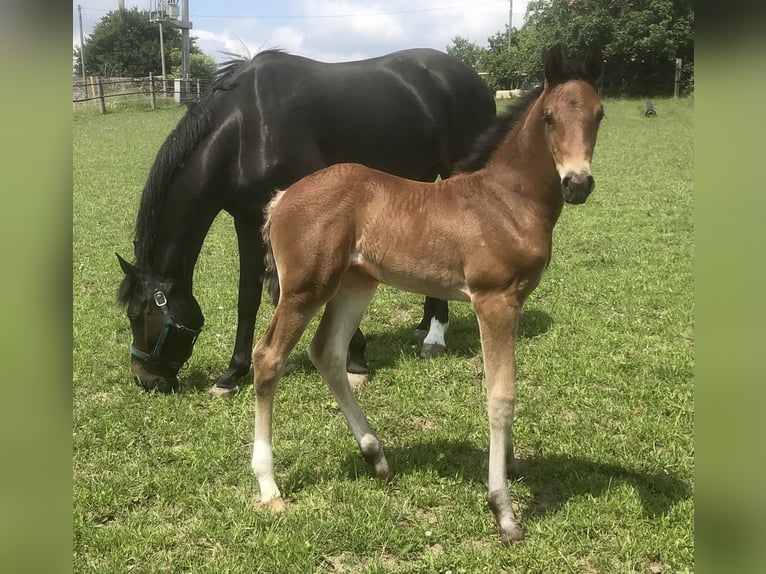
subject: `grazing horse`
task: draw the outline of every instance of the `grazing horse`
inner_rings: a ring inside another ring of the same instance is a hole
[[[223,67],[216,84],[200,104],[192,106],[159,150],[142,195],[135,229],[135,264],[118,257],[124,276],[118,300],[126,306],[132,329],[131,368],[135,380],[147,390],[171,391],[178,388],[177,372],[191,354],[205,318],[192,293],[192,275],[205,237],[216,215],[224,209],[234,217],[240,260],[238,319],[235,344],[229,367],[213,387],[214,394],[236,393],[238,379],[249,372],[255,322],[261,299],[265,249],[261,239],[264,208],[277,188],[284,188],[316,170],[339,162],[356,162],[408,178],[429,181],[450,176],[455,162],[469,153],[473,141],[493,122],[496,105],[483,80],[469,67],[453,57],[432,49],[411,49],[368,60],[328,64],[276,51],[261,52],[250,61],[235,61]],[[447,319],[447,302],[427,299],[420,328],[433,329],[425,339],[422,354],[428,355],[443,348]],[[350,372],[365,373],[364,337],[358,329],[351,343],[348,366]],[[321,249],[324,239],[318,235],[316,247]],[[297,230],[312,222],[299,222]]]
[[[590,165],[604,108],[596,88],[603,68],[601,50],[592,47],[581,66],[565,65],[559,45],[545,55],[545,82],[527,101],[531,102],[501,118],[467,165],[470,171],[433,184],[410,181],[356,164],[335,165],[308,176],[274,197],[268,206],[264,237],[267,242],[270,291],[280,294],[272,321],[254,348],[255,430],[251,466],[258,480],[262,502],[278,511],[285,507],[274,476],[272,457],[272,409],[277,384],[288,356],[312,318],[324,305],[324,313],[309,348],[309,357],[333,393],[366,460],[381,480],[393,477],[380,442],[350,389],[345,368],[346,348],[380,282],[440,299],[471,301],[479,322],[490,432],[488,498],[504,543],[524,537],[513,511],[506,479],[516,465],[513,452],[512,427],[515,404],[515,342],[521,306],[540,281],[551,257],[552,233],[564,203],[583,204],[595,186]]]

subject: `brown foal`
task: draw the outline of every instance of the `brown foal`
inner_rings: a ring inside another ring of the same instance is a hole
[[[268,208],[264,235],[269,245],[273,282],[278,278],[279,299],[273,319],[253,350],[256,409],[252,468],[259,482],[262,502],[279,511],[285,508],[272,470],[272,410],[276,387],[289,354],[316,313],[325,305],[323,316],[309,348],[309,356],[336,399],[365,457],[381,480],[393,476],[380,442],[350,389],[345,366],[348,344],[380,282],[440,299],[470,301],[477,315],[481,339],[490,433],[488,499],[504,542],[522,539],[524,534],[513,512],[506,478],[515,466],[512,431],[516,395],[514,346],[521,307],[540,280],[551,256],[552,231],[565,203],[584,203],[594,186],[590,165],[604,108],[596,89],[602,66],[601,51],[592,48],[578,68],[565,65],[558,45],[546,55],[544,88],[486,156],[483,168],[435,183],[413,182],[356,164],[338,164],[310,175],[276,196]]]

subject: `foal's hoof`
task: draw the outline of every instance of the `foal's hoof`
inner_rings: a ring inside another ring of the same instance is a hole
[[[505,544],[509,544],[513,542],[520,541],[524,539],[524,534],[522,528],[516,523],[512,524],[500,529],[501,541]]]
[[[446,353],[446,347],[442,345],[425,343],[422,346],[420,356],[425,359],[433,358],[437,357]]]
[[[231,387],[224,387],[222,386],[214,385],[210,388],[209,393],[212,398],[231,398],[239,392],[239,387],[238,385]]]
[[[270,511],[276,513],[280,513],[285,512],[287,508],[285,503],[282,497],[277,497],[268,502],[267,506]]]

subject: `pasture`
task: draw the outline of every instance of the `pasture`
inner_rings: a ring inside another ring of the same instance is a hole
[[[252,498],[257,486],[249,465],[253,434],[253,392],[248,386],[232,400],[211,400],[205,390],[227,368],[236,326],[237,254],[233,227],[228,215],[220,214],[206,240],[195,272],[195,292],[207,319],[194,353],[181,374],[182,392],[170,396],[143,393],[129,378],[129,322],[114,300],[122,275],[113,252],[131,258],[133,227],[141,190],[157,149],[183,113],[180,109],[75,115],[73,122],[73,567],[76,572],[383,572],[668,573],[693,571],[693,495],[692,100],[655,100],[657,118],[643,118],[643,101],[605,99],[606,114],[594,156],[595,191],[584,206],[565,206],[554,235],[553,260],[525,307],[517,346],[518,398],[514,436],[525,474],[510,487],[527,537],[524,542],[503,547],[485,500],[488,438],[478,328],[469,304],[452,302],[447,355],[426,362],[418,357],[419,343],[412,331],[421,315],[422,297],[381,287],[362,323],[374,376],[356,394],[384,444],[396,478],[388,485],[373,479],[338,408],[304,352],[312,327],[292,355],[297,368],[280,382],[275,405],[275,467],[289,510],[277,516],[255,509]],[[264,330],[273,308],[264,302],[255,335]]]

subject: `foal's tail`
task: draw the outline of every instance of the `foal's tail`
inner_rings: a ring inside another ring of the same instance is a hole
[[[266,284],[272,303],[276,306],[280,297],[280,292],[279,279],[270,238],[271,218],[273,209],[281,198],[284,192],[280,189],[264,209],[265,218],[265,222],[262,228],[262,236],[266,251],[264,260],[265,264],[264,281]]]

